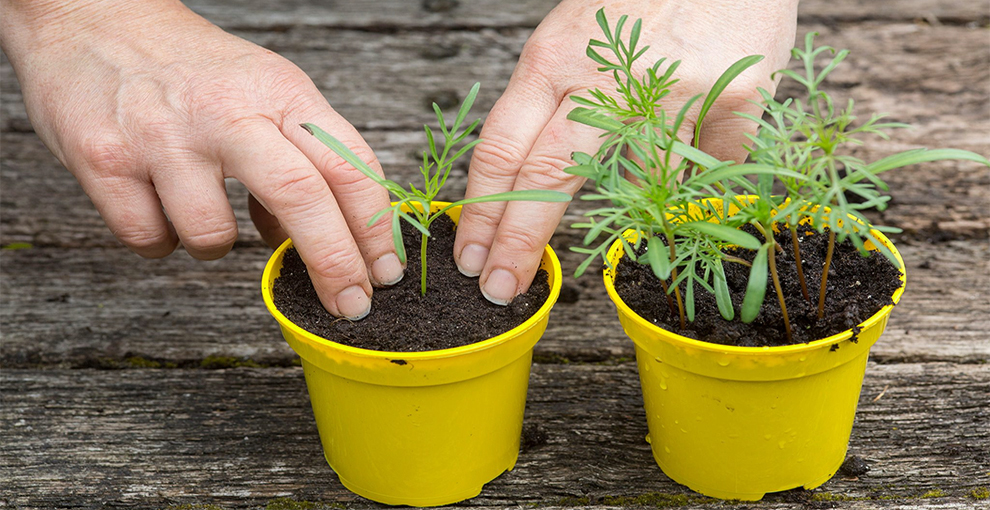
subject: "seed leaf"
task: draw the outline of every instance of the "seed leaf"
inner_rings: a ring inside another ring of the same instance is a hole
[[[666,280],[670,277],[671,271],[668,250],[667,246],[656,236],[651,236],[647,243],[647,250],[646,254],[650,265],[655,275],[662,280]]]
[[[764,244],[757,252],[751,267],[746,291],[740,312],[740,318],[745,323],[751,323],[757,316],[762,305],[765,295],[767,286],[768,266],[768,254],[769,244]]]
[[[719,311],[723,318],[730,321],[733,320],[735,312],[733,307],[730,293],[725,275],[723,266],[720,260],[716,260],[712,265],[713,269],[713,283],[714,293]]]

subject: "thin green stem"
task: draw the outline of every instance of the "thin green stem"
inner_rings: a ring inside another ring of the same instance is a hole
[[[747,267],[752,267],[752,263],[744,259],[737,257],[723,254],[725,262],[732,262],[737,263],[743,265]]]

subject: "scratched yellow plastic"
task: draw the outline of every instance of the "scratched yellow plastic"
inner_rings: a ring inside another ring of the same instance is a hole
[[[533,347],[545,330],[550,310],[559,295],[562,277],[559,262],[549,245],[544,252],[540,267],[548,271],[551,293],[545,304],[526,322],[503,334],[465,347],[416,353],[383,352],[349,347],[315,336],[292,323],[273,305],[271,287],[280,270],[283,254],[292,244],[288,240],[273,254],[263,274],[262,289],[266,306],[279,323],[286,341],[300,356],[326,460],[349,490],[369,499],[391,505],[435,506],[453,503],[477,496],[485,484],[514,466],[518,453]],[[457,222],[460,209],[450,210],[450,216]]]
[[[652,451],[657,464],[672,479],[704,495],[722,499],[759,500],[767,493],[802,487],[809,489],[823,484],[834,475],[844,460],[870,349],[882,333],[893,306],[886,306],[861,324],[856,343],[851,341],[851,330],[806,344],[759,348],[725,346],[693,340],[661,329],[632,311],[619,297],[614,287],[614,270],[605,270],[604,281],[624,329],[635,346]],[[902,275],[902,285],[891,298],[898,303],[904,289],[904,263],[895,247],[880,233],[873,230],[874,242],[881,242],[895,253]],[[614,268],[623,254],[621,243],[612,246],[608,254]]]

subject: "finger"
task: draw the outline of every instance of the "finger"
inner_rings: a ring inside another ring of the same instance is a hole
[[[375,213],[390,206],[388,192],[352,166],[301,127],[301,123],[313,123],[331,134],[351,150],[379,175],[384,176],[380,163],[364,139],[346,120],[330,108],[321,98],[314,106],[293,110],[282,127],[284,135],[305,154],[320,172],[332,190],[349,229],[365,261],[373,283],[380,286],[392,285],[403,279],[404,267],[397,256],[388,215],[382,218],[372,225],[367,224]]]
[[[475,147],[469,169],[469,176],[465,198],[470,198],[513,190],[519,172],[544,128],[556,112],[561,99],[550,86],[541,86],[527,75],[526,71],[518,69],[505,92],[492,108],[480,133],[481,143]],[[455,240],[454,255],[459,271],[468,276],[479,276],[486,265],[494,238],[506,206],[504,202],[465,205],[462,210]]]
[[[164,207],[185,250],[195,258],[203,260],[214,260],[222,257],[229,252],[237,237],[237,227],[235,218],[227,197],[222,175],[219,170],[208,163],[200,161],[191,161],[187,163],[172,161],[168,168],[157,169],[151,173],[153,182]]]
[[[284,138],[276,126],[266,121],[260,120],[240,126],[239,135],[231,138],[232,143],[221,149],[221,158],[226,174],[238,178],[259,201],[263,202],[278,219],[284,230],[288,233],[306,266],[322,304],[331,314],[357,320],[370,313],[372,290],[363,259],[327,183],[309,160],[292,144]]]
[[[258,200],[254,195],[248,194],[248,209],[251,218],[263,240],[273,249],[277,248],[288,238],[288,234],[282,228],[277,218],[268,211]]]
[[[129,177],[107,177],[93,180],[81,180],[85,191],[90,197],[114,236],[130,249],[142,257],[151,258],[162,258],[173,252],[178,243],[178,238],[163,210],[161,202],[150,181]]]
[[[495,304],[508,304],[514,297],[528,288],[538,268],[544,249],[569,204],[526,201],[508,202],[496,232],[488,259],[480,278],[480,286],[485,297]],[[585,179],[563,172],[565,168],[573,165],[570,155],[574,150],[594,154],[600,144],[600,130],[571,121],[566,118],[573,106],[568,105],[559,109],[543,130],[515,180],[514,190],[536,189],[555,190],[573,195],[581,186]]]

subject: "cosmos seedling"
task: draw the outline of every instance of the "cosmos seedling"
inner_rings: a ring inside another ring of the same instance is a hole
[[[575,96],[570,98],[580,105],[567,116],[571,120],[604,130],[603,143],[596,154],[575,153],[573,157],[577,165],[565,171],[595,181],[596,193],[584,196],[583,200],[606,200],[612,205],[587,212],[588,222],[573,225],[588,230],[582,244],[593,248],[575,247],[571,250],[589,255],[575,273],[579,277],[595,259],[601,258],[608,265],[607,250],[615,240],[621,241],[627,256],[650,266],[666,290],[671,311],[679,316],[682,328],[694,317],[694,289],[696,284],[715,294],[721,314],[730,320],[734,315],[722,264],[726,260],[742,262],[725,254],[723,247],[730,244],[756,249],[761,245],[754,237],[735,228],[726,214],[702,199],[724,187],[718,180],[757,170],[752,166],[727,172],[727,165],[682,142],[676,136],[690,108],[701,96],[694,96],[671,118],[661,104],[676,81],[672,77],[680,62],[674,62],[663,70],[664,58],[653,64],[642,78],[635,77],[631,68],[649,47],[637,48],[641,30],[641,19],[634,23],[627,43],[621,34],[628,17],[620,17],[614,29],[610,27],[603,10],[598,10],[597,19],[606,40],[591,40],[586,53],[600,66],[599,71],[611,74],[616,82],[616,95],[597,89],[588,91],[592,99]],[[735,77],[763,58],[753,55],[741,60],[726,70],[703,101],[697,133],[705,115],[717,97]],[[636,232],[631,240],[622,234],[628,230]],[[644,254],[636,255],[643,242],[647,246]],[[685,297],[680,292],[680,282],[686,282]],[[611,55],[605,58],[598,48],[608,49]],[[680,179],[685,172],[691,175],[684,183]],[[602,233],[607,234],[603,242],[596,241]]]
[[[482,140],[478,139],[465,143],[459,149],[453,150],[471,135],[480,123],[480,119],[461,129],[479,91],[481,84],[475,83],[461,105],[451,127],[447,127],[442,110],[437,104],[433,104],[443,139],[443,145],[438,147],[433,131],[428,125],[424,125],[429,148],[424,150],[420,170],[424,182],[421,190],[410,184],[408,189],[378,174],[341,142],[315,125],[306,123],[301,126],[355,168],[377,184],[383,187],[398,199],[392,205],[377,212],[369,221],[370,226],[388,214],[391,219],[391,229],[396,252],[401,262],[405,264],[407,259],[402,237],[400,219],[406,221],[421,233],[421,295],[427,295],[427,249],[430,225],[453,207],[474,203],[524,200],[550,202],[566,202],[571,200],[571,196],[565,193],[546,190],[519,190],[460,200],[433,211],[431,203],[446,183],[454,163]]]
[[[702,121],[717,97],[736,76],[763,57],[745,57],[725,71],[704,99],[694,133],[694,147],[676,138],[688,110],[701,96],[692,97],[674,117],[668,116],[661,101],[675,82],[676,61],[662,71],[663,58],[647,69],[644,78],[635,78],[632,65],[647,49],[637,49],[642,23],[636,20],[626,43],[621,34],[627,17],[621,16],[613,31],[601,9],[596,16],[607,41],[590,40],[586,54],[616,80],[615,96],[597,89],[589,91],[591,98],[571,97],[579,106],[567,118],[604,130],[602,147],[594,154],[574,153],[575,166],[566,170],[594,181],[597,190],[581,199],[608,201],[610,205],[587,212],[588,222],[573,225],[588,230],[582,246],[571,249],[589,256],[576,270],[577,277],[598,257],[610,266],[606,250],[619,239],[628,258],[651,267],[666,291],[671,312],[679,315],[682,330],[694,317],[694,286],[699,286],[715,295],[721,316],[732,321],[734,312],[722,264],[739,263],[751,266],[739,316],[744,323],[755,321],[764,300],[769,279],[773,282],[789,340],[792,332],[776,267],[776,253],[782,250],[772,235],[777,224],[789,228],[805,299],[811,300],[801,265],[796,229],[807,219],[819,233],[829,231],[828,251],[819,292],[819,318],[823,312],[827,276],[835,243],[848,239],[865,255],[871,229],[895,233],[898,229],[873,226],[861,211],[885,206],[889,198],[879,193],[888,187],[877,174],[908,165],[944,159],[963,159],[990,165],[986,158],[967,151],[951,149],[905,151],[868,164],[837,149],[860,142],[859,135],[870,133],[886,138],[885,131],[905,125],[880,122],[882,114],[856,126],[851,99],[845,109],[837,109],[830,96],[818,88],[823,80],[849,53],[824,46],[815,49],[812,33],[805,39],[805,47],[793,49],[792,55],[803,63],[804,75],[786,69],[779,73],[805,86],[809,97],[777,102],[769,92],[759,89],[764,117],[738,114],[759,124],[759,134],[750,137],[751,163],[721,162],[698,149]],[[726,254],[730,247],[757,251],[751,263]],[[815,58],[828,51],[836,56],[818,71]],[[747,223],[756,228],[764,241],[737,229]],[[787,196],[773,195],[774,182],[782,184]],[[892,251],[876,242],[877,249],[893,261]],[[863,198],[859,204],[845,200],[848,192]],[[612,56],[600,55],[598,48],[608,49]]]
[[[815,33],[808,33],[803,48],[794,48],[791,55],[802,64],[803,74],[787,69],[777,72],[803,86],[807,93],[805,99],[791,98],[779,103],[767,90],[761,89],[763,117],[736,113],[759,124],[758,136],[748,136],[753,144],[748,147],[752,160],[781,170],[774,175],[786,191],[786,197],[771,196],[771,179],[760,180],[757,191],[759,200],[748,205],[748,213],[754,221],[766,227],[779,222],[791,231],[792,247],[804,298],[811,301],[801,262],[800,246],[797,240],[797,226],[806,218],[818,233],[828,232],[828,246],[818,293],[818,318],[823,318],[828,275],[835,244],[848,239],[865,257],[869,252],[865,244],[872,230],[895,233],[901,229],[873,225],[862,212],[870,208],[885,209],[891,197],[880,194],[889,187],[879,176],[881,172],[914,164],[946,159],[968,160],[988,164],[987,159],[971,152],[954,149],[916,149],[898,153],[869,164],[841,149],[862,144],[861,135],[872,134],[886,140],[889,129],[910,127],[903,123],[879,122],[886,116],[875,114],[866,121],[856,125],[852,98],[844,108],[838,108],[832,98],[819,88],[825,79],[848,55],[848,50],[837,51],[829,46],[814,47]],[[881,243],[872,244],[893,263],[897,263],[891,250]],[[825,54],[834,55],[822,68],[816,67],[816,58]],[[776,272],[770,251],[770,270],[775,276]],[[861,200],[849,202],[848,195],[858,196]],[[787,322],[786,309],[781,295],[781,305]],[[758,203],[771,203],[772,210]],[[798,173],[800,179],[784,172]]]

